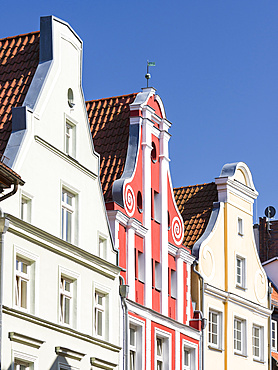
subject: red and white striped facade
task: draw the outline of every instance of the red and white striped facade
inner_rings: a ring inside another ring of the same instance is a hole
[[[122,275],[130,289],[127,300],[129,327],[129,369],[199,369],[200,330],[195,329],[199,326],[193,319],[193,313],[190,290],[191,276],[191,266],[194,259],[189,250],[182,245],[183,235],[183,221],[175,203],[170,175],[168,145],[170,137],[169,130],[171,123],[167,120],[162,101],[153,88],[146,88],[138,94],[130,107],[130,127],[128,148],[124,171],[120,179],[114,182],[112,191],[113,203],[107,203],[108,216],[116,247],[119,251],[119,264],[124,270]]]

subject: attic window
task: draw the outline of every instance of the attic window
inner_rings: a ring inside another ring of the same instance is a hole
[[[143,211],[143,206],[142,197],[142,193],[139,191],[138,190],[137,197],[137,206],[139,213],[142,213]]]
[[[72,108],[73,108],[75,104],[74,101],[74,97],[73,92],[71,88],[69,88],[68,91],[68,103],[71,109]]]
[[[151,158],[152,162],[155,163],[157,162],[157,155],[156,146],[154,142],[152,142]]]

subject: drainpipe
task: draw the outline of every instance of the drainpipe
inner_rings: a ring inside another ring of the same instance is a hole
[[[9,226],[9,221],[7,218],[3,217],[3,213],[0,207],[0,268],[1,272],[0,276],[1,280],[0,287],[0,370],[1,370],[2,354],[3,353],[2,348],[3,341],[2,340],[2,317],[3,297],[4,277],[4,235],[7,230],[8,230]]]
[[[128,333],[129,335],[128,326],[128,311],[126,301],[127,295],[128,297],[129,286],[125,284],[125,282],[124,278],[120,275],[119,276],[120,280],[119,293],[121,298],[121,302],[123,310],[123,370],[128,370]]]
[[[201,287],[202,293],[200,309],[202,310],[198,311],[201,315],[202,322],[201,329],[201,347],[199,352],[199,356],[201,364],[201,369],[204,370],[204,328],[205,330],[204,320],[204,279],[200,273],[200,272],[196,270],[196,265],[198,264],[198,260],[194,260],[193,265],[193,270],[198,276],[201,281]]]
[[[14,187],[12,191],[0,197],[0,201],[2,201],[8,198],[16,193],[18,189],[18,183],[14,183],[14,185],[13,183]]]

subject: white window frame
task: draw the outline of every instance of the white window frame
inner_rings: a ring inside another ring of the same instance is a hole
[[[155,339],[154,343],[155,349],[155,370],[161,369],[162,370],[168,370],[171,366],[171,334],[167,332],[160,330],[162,329],[155,328]],[[162,353],[161,355],[157,353],[157,341],[159,338],[162,342]],[[158,366],[158,362],[160,361],[162,362],[162,366],[160,369]]]
[[[182,370],[197,370],[198,368],[198,344],[193,343],[184,339],[182,341],[182,350],[183,348],[182,357]],[[185,365],[184,351],[188,351],[189,353],[189,364],[187,365]]]
[[[17,309],[34,314],[37,312],[38,302],[38,296],[37,292],[39,283],[38,282],[38,256],[34,254],[15,245],[14,246],[14,281],[13,285],[14,307]],[[21,292],[18,292],[17,278],[26,281],[27,285],[27,295],[26,299],[27,307],[23,307],[17,302],[21,301]],[[17,270],[17,261],[24,262],[27,266],[27,273],[21,272]]]
[[[69,327],[72,323],[73,298],[73,281],[65,276],[61,275],[60,280],[60,323],[64,325],[69,325]],[[69,305],[67,307],[67,301],[69,301]],[[66,289],[68,285],[69,289]],[[65,311],[69,310],[69,312]]]
[[[208,343],[209,347],[218,349],[222,349],[222,317],[223,313],[215,308],[209,307],[208,314],[208,324],[207,329],[208,327]],[[216,323],[212,321],[212,316],[215,315],[216,319]],[[212,337],[216,335],[216,343],[214,343]],[[212,326],[216,326],[216,331],[212,331]]]
[[[272,320],[271,323],[271,346],[272,350],[276,352],[277,350],[277,322],[276,320]]]
[[[145,368],[145,362],[144,364],[145,355],[144,357],[145,351],[143,338],[145,337],[145,325],[143,321],[139,319],[132,316],[129,316],[129,329],[131,328],[135,330],[135,346],[132,346],[130,340],[130,330],[129,333],[129,369],[132,370],[137,370]],[[130,360],[131,356],[130,355],[130,351],[134,351],[135,353],[135,364],[134,368],[131,367]]]
[[[60,190],[61,198],[61,238],[69,243],[77,245],[78,243],[78,190],[74,189],[61,181],[61,192]],[[68,223],[66,222],[67,214],[71,214],[71,223],[70,228],[71,226],[70,238],[67,234]],[[72,200],[72,206],[67,201],[62,199],[65,194],[66,198],[69,194]]]
[[[235,263],[235,275],[236,287],[244,289],[246,289],[246,275],[247,277],[246,270],[246,258],[241,255],[236,254]],[[240,266],[238,266],[238,261],[240,264]],[[240,269],[240,273],[239,275],[239,270],[237,269]]]
[[[109,322],[110,302],[109,297],[110,289],[100,284],[96,283],[94,284],[93,295],[94,299],[93,314],[93,334],[97,337],[105,340],[109,340],[110,336],[110,332],[109,331],[110,329]],[[97,315],[99,312],[102,313],[102,335],[98,334],[98,324]],[[103,297],[103,304],[99,305],[96,300],[96,299],[98,295]]]
[[[238,316],[234,316],[233,325],[233,329],[234,349],[234,353],[237,354],[241,355],[246,356],[246,336],[247,330],[246,325],[247,327],[246,321],[247,320]],[[240,323],[240,330],[237,330],[239,329],[235,327],[236,322],[239,323]],[[241,344],[241,348],[238,348],[238,344],[240,343]],[[240,340],[238,337],[238,333],[240,333]]]
[[[58,302],[59,302],[58,307],[58,321],[61,325],[75,328],[76,329],[79,325],[80,303],[80,290],[79,285],[80,275],[77,273],[61,266],[58,266],[58,295],[59,293]],[[63,304],[61,305],[61,298],[64,304],[65,299],[70,299],[69,316],[69,323],[65,322],[65,314],[62,310]],[[61,284],[62,278],[65,282],[67,281],[70,285],[70,291],[66,291]]]
[[[74,158],[76,158],[76,141],[77,143],[76,136],[76,130],[77,122],[65,115],[64,137],[64,150],[66,154]]]
[[[263,362],[264,358],[263,359],[264,349],[264,331],[262,326],[255,324],[253,324],[252,327],[252,347],[253,359],[256,361]],[[258,345],[257,345],[253,342],[256,340],[258,340]],[[258,336],[254,334],[255,329],[257,331],[258,335]],[[255,352],[256,349],[258,349],[258,356]]]
[[[105,259],[107,259],[107,237],[100,233],[98,233],[98,249],[97,254],[100,258]]]
[[[16,362],[20,362],[24,365],[27,366],[26,370],[38,370],[39,366],[38,365],[38,357],[22,352],[16,350],[12,350],[12,356],[13,370],[18,370],[20,366],[16,366]]]
[[[32,217],[32,201],[33,197],[30,195],[22,191],[21,190],[20,199],[20,219],[26,222],[29,222],[30,224]]]
[[[243,219],[242,217],[238,217],[237,222],[237,226],[238,234],[239,236],[243,236],[244,234]]]

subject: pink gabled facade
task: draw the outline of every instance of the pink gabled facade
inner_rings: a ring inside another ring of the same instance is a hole
[[[167,119],[162,101],[153,88],[145,88],[139,94],[87,102],[87,109],[96,151],[100,152],[101,174],[102,186],[111,229],[116,246],[119,251],[119,265],[123,268],[122,276],[129,287],[128,297],[125,301],[127,306],[129,332],[127,336],[128,344],[128,369],[199,369],[200,331],[200,322],[194,319],[190,292],[191,268],[194,259],[189,249],[182,245],[184,235],[183,220],[178,210],[173,193],[169,168],[169,158],[168,145],[170,137],[169,130],[171,124]]]

